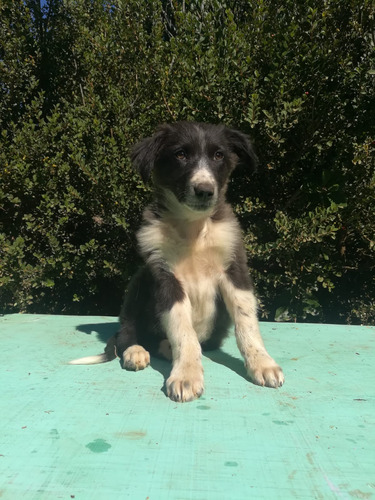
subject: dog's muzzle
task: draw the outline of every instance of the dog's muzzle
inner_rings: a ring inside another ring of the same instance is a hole
[[[215,193],[215,189],[213,185],[209,183],[201,183],[193,186],[195,196],[200,203],[207,204],[212,199]]]
[[[212,207],[216,200],[216,192],[215,185],[210,182],[201,182],[199,183],[194,183],[190,186],[189,193],[186,200],[187,205],[192,209],[198,211],[203,211],[208,209]]]

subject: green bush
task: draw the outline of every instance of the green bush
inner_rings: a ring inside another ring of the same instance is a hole
[[[134,235],[150,193],[129,165],[129,147],[140,138],[151,133],[159,122],[186,119],[225,123],[251,134],[260,160],[259,172],[251,177],[243,168],[234,173],[228,194],[241,221],[250,264],[261,303],[262,318],[281,320],[375,323],[375,119],[374,6],[369,0],[311,2],[231,0],[184,1],[131,0],[106,3],[50,0],[43,9],[37,2],[3,0],[0,9],[0,310],[14,311],[117,314],[124,288],[139,262]]]

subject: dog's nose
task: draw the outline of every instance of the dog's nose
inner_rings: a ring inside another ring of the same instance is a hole
[[[214,193],[214,188],[212,184],[206,183],[201,183],[194,186],[194,191],[195,195],[199,200],[203,201],[207,201],[213,197]]]

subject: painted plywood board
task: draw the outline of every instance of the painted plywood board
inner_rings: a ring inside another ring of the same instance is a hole
[[[164,384],[170,369],[169,362],[154,359],[146,370],[135,373],[123,371],[118,362],[89,366],[74,366],[66,364],[71,359],[101,352],[106,339],[117,330],[117,318],[56,316],[7,315],[0,318],[0,389],[0,499],[137,499],[144,500],[193,499],[286,499],[375,498],[375,328],[326,325],[261,323],[261,330],[269,351],[282,366],[286,376],[286,384],[278,390],[257,387],[248,380],[232,334],[221,349],[203,357],[205,376],[205,393],[198,401],[182,404],[172,402],[165,395]]]

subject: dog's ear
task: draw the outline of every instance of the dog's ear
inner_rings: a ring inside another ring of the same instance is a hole
[[[162,147],[166,132],[166,127],[160,127],[152,136],[144,139],[135,145],[132,149],[131,156],[131,160],[134,167],[140,174],[145,184],[149,179],[154,166],[155,162]]]
[[[258,159],[255,153],[251,142],[249,137],[245,134],[239,131],[232,129],[227,128],[226,131],[227,138],[230,145],[233,151],[238,157],[238,165],[250,166],[255,172],[258,164]]]

